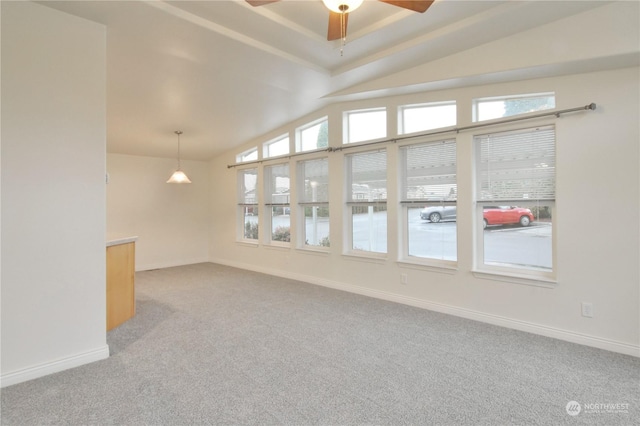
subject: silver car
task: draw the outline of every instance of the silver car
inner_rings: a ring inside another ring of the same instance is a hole
[[[437,223],[443,220],[456,220],[457,212],[457,206],[433,206],[431,207],[425,207],[420,213],[420,217],[424,220],[428,220],[433,223]]]

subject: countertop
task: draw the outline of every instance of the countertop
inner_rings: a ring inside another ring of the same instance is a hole
[[[138,236],[134,236],[118,237],[109,236],[106,242],[106,247],[134,242],[138,239]]]

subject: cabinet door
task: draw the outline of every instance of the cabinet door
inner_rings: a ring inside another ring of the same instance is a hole
[[[107,247],[106,257],[107,275],[107,330],[111,330],[131,318],[135,315],[135,290],[134,285],[135,263],[135,242],[134,242]]]

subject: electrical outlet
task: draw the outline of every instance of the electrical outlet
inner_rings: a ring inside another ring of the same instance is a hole
[[[591,302],[582,302],[582,316],[585,317],[591,318],[594,316],[593,305]]]
[[[401,273],[400,277],[401,279],[401,284],[406,285],[408,282],[408,278],[406,273]]]

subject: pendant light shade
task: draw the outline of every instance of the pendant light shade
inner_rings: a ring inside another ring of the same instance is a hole
[[[180,157],[180,135],[184,132],[180,131],[173,132],[178,135],[178,165],[177,169],[165,183],[191,183],[191,181],[185,173],[181,170]]]
[[[167,183],[191,183],[190,179],[187,176],[184,172],[180,170],[176,170],[167,181]]]

